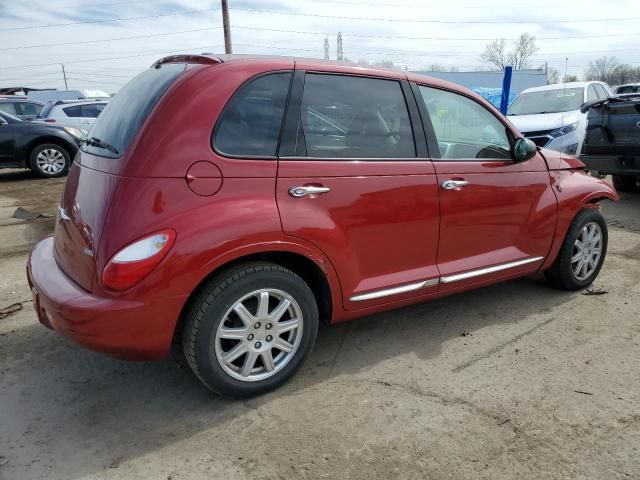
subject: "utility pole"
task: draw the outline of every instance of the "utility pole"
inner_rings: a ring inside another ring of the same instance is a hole
[[[342,62],[343,58],[343,51],[342,36],[341,32],[338,32],[337,37],[337,60]]]
[[[324,58],[325,60],[329,60],[330,59],[329,48],[330,48],[328,38],[325,38],[324,41]]]
[[[223,21],[224,39],[225,45],[225,54],[232,54],[232,48],[230,27],[229,18],[228,8],[228,4],[227,0],[221,0],[222,11]]]
[[[65,90],[68,90],[68,87],[66,74],[64,64],[61,64],[62,70],[65,86]]]

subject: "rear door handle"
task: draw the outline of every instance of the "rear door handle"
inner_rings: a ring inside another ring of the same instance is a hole
[[[288,192],[293,197],[298,198],[303,197],[309,195],[317,195],[326,193],[330,191],[330,188],[326,187],[307,185],[309,186],[295,186],[290,188]]]
[[[469,182],[465,180],[446,180],[442,182],[441,187],[446,190],[450,190],[459,191],[463,188],[462,187],[466,186],[470,183]]]

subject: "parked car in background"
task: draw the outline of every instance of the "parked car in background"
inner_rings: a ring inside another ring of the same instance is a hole
[[[27,98],[33,100],[41,102],[45,104],[51,102],[55,103],[60,100],[85,100],[89,99],[96,100],[109,100],[110,98],[109,94],[101,90],[85,89],[81,89],[77,90],[32,90],[27,93]]]
[[[614,185],[618,191],[640,191],[640,95],[632,96],[626,94],[601,101],[585,104],[582,109],[588,116],[588,124],[581,158],[590,170],[602,175],[612,175]]]
[[[91,128],[95,120],[106,106],[108,102],[104,101],[63,101],[61,100],[54,103],[50,103],[45,106],[37,117],[36,121],[50,123],[62,126],[66,126],[73,127],[87,131]]]
[[[619,96],[636,95],[640,95],[640,83],[633,84],[628,84],[622,85],[615,87],[614,92],[615,95]]]
[[[42,103],[29,100],[23,97],[2,96],[0,99],[0,111],[7,113],[23,120],[31,120],[35,119],[42,109],[44,105]]]
[[[76,128],[55,126],[34,122],[25,121],[4,112],[0,112],[0,168],[30,168],[39,176],[51,178],[66,175],[82,141],[82,132]]]
[[[542,271],[554,287],[575,290],[589,286],[598,275],[607,251],[607,228],[597,202],[618,197],[609,184],[587,174],[577,158],[534,146],[482,97],[454,84],[416,74],[343,65],[308,59],[237,56],[176,55],[162,59],[125,85],[96,121],[69,174],[53,236],[40,241],[28,260],[28,281],[40,322],[89,348],[126,359],[156,359],[167,355],[174,339],[182,344],[189,365],[205,386],[224,395],[240,397],[259,394],[283,384],[300,367],[315,343],[319,322],[335,323]]]
[[[612,95],[607,84],[600,82],[573,82],[569,83],[548,85],[524,90],[509,107],[507,112],[508,118],[519,131],[527,138],[531,139],[537,146],[575,155],[579,155],[586,130],[587,120],[587,115],[580,111],[580,107],[586,102],[606,99]]]

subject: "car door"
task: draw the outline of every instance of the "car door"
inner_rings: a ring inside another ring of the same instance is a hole
[[[8,123],[11,121],[6,119],[0,114],[0,163],[11,163],[15,161],[14,154],[15,156],[15,129],[13,123]]]
[[[515,162],[510,149],[516,137],[499,116],[475,98],[452,91],[425,85],[413,85],[425,124],[431,153],[434,166],[439,186],[440,206],[440,231],[437,265],[441,275],[441,290],[456,289],[535,269],[541,265],[550,248],[555,228],[556,216],[556,199],[551,189],[548,171],[544,159],[539,153],[527,161]]]
[[[434,292],[437,288],[438,276],[436,261],[438,234],[438,189],[433,165],[426,156],[426,144],[416,105],[407,83],[399,73],[395,79],[340,74],[297,71],[295,75],[278,160],[277,201],[285,233],[308,241],[324,252],[337,272],[342,290],[344,307],[350,311]]]

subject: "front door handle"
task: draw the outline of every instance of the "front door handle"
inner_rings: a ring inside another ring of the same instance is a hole
[[[469,182],[465,180],[446,180],[442,182],[441,187],[446,190],[450,190],[459,191],[463,188],[462,187],[466,186],[470,183]]]
[[[295,186],[290,188],[288,192],[293,197],[298,198],[303,197],[309,195],[317,195],[329,192],[330,188],[326,187],[307,185],[309,186]]]

